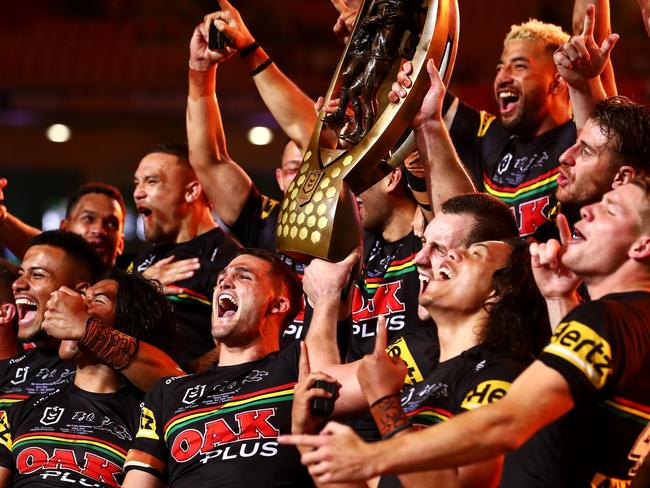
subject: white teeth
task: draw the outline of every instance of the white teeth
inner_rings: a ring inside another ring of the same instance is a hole
[[[517,97],[517,95],[515,93],[511,92],[500,92],[499,94],[499,98],[503,99],[509,97]]]
[[[238,304],[235,298],[227,294],[223,294],[219,296],[219,304],[220,306],[224,306],[224,302],[227,301],[229,302],[236,307],[238,307]]]
[[[428,283],[430,280],[431,279],[427,276],[422,274],[419,274],[419,280]]]
[[[25,298],[17,298],[15,301],[16,305],[21,305],[37,307],[37,302],[33,300]]]
[[[437,273],[437,275],[436,279],[441,280],[447,280],[451,279],[452,275],[450,271],[448,269],[444,268],[440,268]]]

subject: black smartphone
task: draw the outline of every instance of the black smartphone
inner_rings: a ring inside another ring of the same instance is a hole
[[[224,34],[217,29],[212,21],[209,26],[208,45],[209,50],[223,50],[226,45],[226,38]],[[217,10],[221,10],[220,6],[217,2]]]
[[[328,417],[334,409],[335,397],[337,390],[336,384],[317,379],[312,386],[312,388],[317,388],[325,390],[333,395],[331,398],[321,398],[323,397],[313,398],[311,401],[310,409],[313,416],[318,417]]]

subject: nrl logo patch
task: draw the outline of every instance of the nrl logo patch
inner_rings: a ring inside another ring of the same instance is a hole
[[[46,407],[46,408],[40,421],[41,425],[52,425],[57,423],[61,418],[65,409],[66,408],[56,406],[54,407]]]
[[[187,389],[182,400],[183,404],[192,404],[203,395],[205,389],[205,385],[198,385]]]

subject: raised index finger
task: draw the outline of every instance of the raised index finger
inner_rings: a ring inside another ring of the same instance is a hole
[[[559,231],[560,241],[562,245],[565,245],[571,238],[572,233],[569,225],[565,215],[560,213],[557,217],[556,222]]]
[[[308,351],[307,344],[303,341],[301,341],[300,344],[299,373],[299,380],[306,378],[311,372]]]
[[[595,8],[593,4],[587,6],[582,36],[593,36],[595,20]]]
[[[385,352],[387,345],[387,337],[386,316],[379,316],[377,323],[376,337],[374,349],[373,353],[376,354]]]

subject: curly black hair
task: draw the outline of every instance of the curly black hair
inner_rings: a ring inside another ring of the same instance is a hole
[[[162,285],[157,281],[147,279],[136,273],[128,273],[122,270],[114,268],[106,272],[103,279],[113,280],[117,282],[118,288],[115,310],[114,328],[126,334],[148,343],[157,347],[173,357],[181,343],[177,317],[172,310],[171,306],[162,293]]]
[[[492,283],[497,300],[489,299],[484,303],[484,308],[489,314],[488,326],[484,329],[481,339],[483,344],[490,348],[501,351],[509,351],[522,360],[531,360],[540,353],[543,347],[548,343],[551,333],[550,324],[545,301],[534,280],[527,243],[521,239],[509,239],[505,241],[512,246],[512,252],[505,266],[494,273]]]

